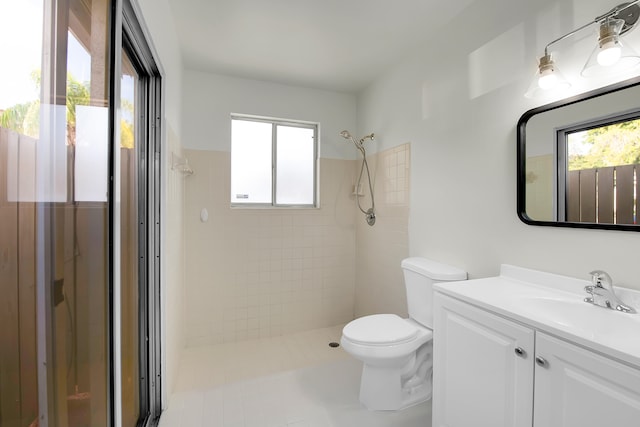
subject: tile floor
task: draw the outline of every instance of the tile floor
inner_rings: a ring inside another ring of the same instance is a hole
[[[431,407],[430,401],[399,412],[371,412],[362,407],[358,399],[361,363],[353,359],[340,348],[330,348],[327,343],[340,340],[342,325],[273,338],[185,349],[179,370],[178,379],[167,410],[162,415],[159,427],[286,427],[427,427],[431,425]]]

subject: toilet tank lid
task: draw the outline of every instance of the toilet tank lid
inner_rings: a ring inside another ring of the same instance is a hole
[[[459,268],[421,257],[412,257],[403,260],[401,264],[402,268],[424,275],[434,280],[446,281],[467,280],[467,272]]]

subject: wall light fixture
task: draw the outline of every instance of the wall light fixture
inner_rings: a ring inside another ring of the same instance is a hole
[[[640,16],[639,0],[620,4],[604,14],[560,37],[550,42],[545,46],[544,55],[538,60],[538,67],[531,84],[524,96],[531,98],[551,92],[568,89],[571,85],[567,79],[561,73],[549,52],[549,48],[554,44],[569,37],[594,24],[599,24],[597,44],[585,64],[581,72],[582,77],[592,77],[620,73],[632,69],[640,64],[640,56],[621,40],[621,36],[635,27]]]

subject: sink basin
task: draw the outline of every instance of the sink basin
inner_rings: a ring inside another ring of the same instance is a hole
[[[588,303],[576,296],[572,299],[567,298],[533,297],[525,298],[523,308],[534,317],[542,317],[547,322],[569,330],[580,331],[582,335],[595,339],[601,336],[619,335],[628,337],[639,332],[640,323],[632,321],[631,315]]]

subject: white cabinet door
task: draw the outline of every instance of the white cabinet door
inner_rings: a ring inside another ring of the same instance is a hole
[[[433,427],[532,427],[533,383],[534,330],[436,292],[434,303],[434,379],[433,406]]]
[[[538,332],[536,342],[536,356],[545,359],[537,361],[535,371],[535,404],[534,427],[591,427],[614,426],[640,426],[640,371],[572,344]]]

